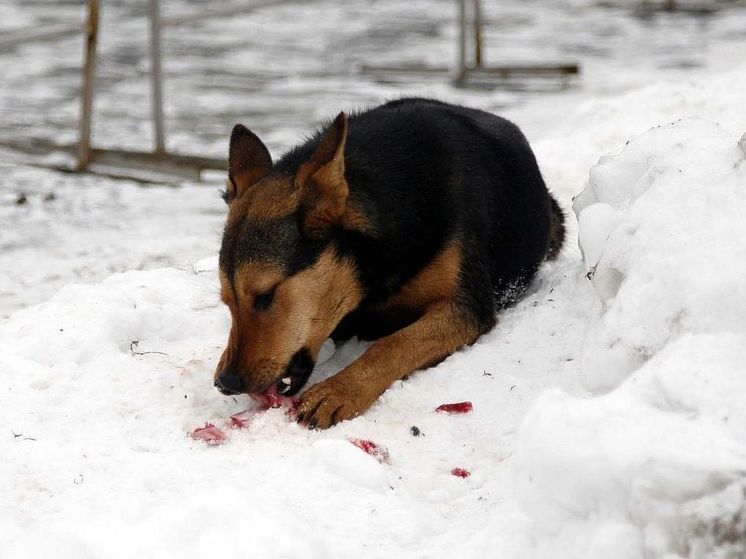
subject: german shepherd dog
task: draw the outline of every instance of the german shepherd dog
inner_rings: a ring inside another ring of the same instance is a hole
[[[225,195],[229,209],[219,259],[221,297],[233,316],[228,343],[214,374],[215,386],[226,395],[272,391],[293,396],[307,383],[323,341],[330,337],[336,341],[354,337],[377,340],[362,356],[334,376],[309,388],[300,398],[297,419],[312,428],[325,428],[365,412],[394,381],[437,363],[495,326],[497,310],[515,301],[533,277],[543,260],[556,256],[564,239],[564,216],[548,192],[528,142],[515,124],[486,112],[422,98],[406,98],[348,116],[342,113],[274,163],[261,139],[239,123],[232,129],[229,151],[229,178]]]

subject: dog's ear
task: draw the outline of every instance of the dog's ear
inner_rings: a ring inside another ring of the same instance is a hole
[[[295,176],[295,186],[301,191],[304,229],[310,235],[322,233],[342,220],[346,212],[349,188],[345,178],[345,147],[348,131],[348,116],[342,111],[331,125],[311,158],[300,166]]]
[[[229,179],[227,187],[226,198],[228,202],[238,197],[250,186],[268,174],[272,166],[271,157],[266,147],[259,138],[242,124],[235,124],[231,134],[229,152]]]

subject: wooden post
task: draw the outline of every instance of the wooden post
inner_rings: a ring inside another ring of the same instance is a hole
[[[459,85],[465,83],[466,75],[468,70],[467,65],[467,33],[466,0],[459,0],[459,66],[456,81]]]
[[[155,154],[161,154],[165,153],[165,141],[162,87],[161,46],[160,36],[161,30],[160,13],[159,0],[150,0],[150,16],[151,32],[150,36],[151,60],[152,108],[153,113],[155,144]]]
[[[482,33],[482,16],[480,0],[473,0],[474,6],[474,62],[475,68],[482,68],[483,64]]]
[[[79,127],[78,170],[85,170],[90,162],[91,156],[91,134],[92,110],[95,87],[95,74],[99,11],[98,0],[88,0],[88,15],[86,27],[86,35],[84,62],[82,77],[81,100],[81,111]]]

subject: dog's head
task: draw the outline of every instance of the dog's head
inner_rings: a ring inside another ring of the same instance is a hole
[[[229,207],[220,254],[221,299],[230,308],[232,323],[228,343],[215,372],[215,386],[225,394],[260,393],[276,385],[282,394],[294,394],[308,379],[321,346],[342,318],[359,304],[362,294],[353,263],[342,255],[335,242],[337,233],[359,221],[349,203],[349,189],[345,177],[345,148],[348,126],[347,116],[342,112],[325,133],[311,157],[290,174],[275,170],[268,150],[257,136],[240,124],[235,126],[230,139],[229,160],[229,178],[225,197]]]

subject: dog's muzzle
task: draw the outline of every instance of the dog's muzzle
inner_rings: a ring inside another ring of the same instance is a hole
[[[237,372],[231,371],[224,372],[216,379],[214,384],[220,392],[226,395],[236,395],[244,392],[245,386],[242,377]]]
[[[277,382],[277,389],[279,393],[286,396],[290,396],[296,394],[305,384],[313,371],[314,366],[314,362],[308,349],[304,348],[294,354],[283,375]]]

